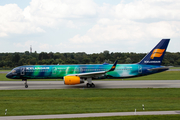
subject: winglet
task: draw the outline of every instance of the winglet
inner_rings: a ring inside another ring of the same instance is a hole
[[[109,70],[106,72],[114,71],[116,67],[118,61],[117,59],[113,65],[110,70]]]

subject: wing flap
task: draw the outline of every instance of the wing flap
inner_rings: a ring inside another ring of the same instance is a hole
[[[85,73],[75,74],[71,74],[67,76],[73,76],[86,77],[92,77],[104,75],[106,72],[107,71],[100,71],[98,72],[93,72]]]

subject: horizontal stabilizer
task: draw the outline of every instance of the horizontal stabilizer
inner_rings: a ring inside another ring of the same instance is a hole
[[[161,70],[167,70],[171,67],[158,67],[160,68],[156,68],[148,69],[148,71],[152,71]]]

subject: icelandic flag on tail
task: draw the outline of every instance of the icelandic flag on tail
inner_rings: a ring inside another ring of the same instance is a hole
[[[139,63],[139,64],[152,65],[161,65],[162,61],[168,45],[170,40],[171,39],[162,39],[151,51],[151,52],[144,57]]]

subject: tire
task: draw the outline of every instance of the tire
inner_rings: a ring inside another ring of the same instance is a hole
[[[25,85],[25,88],[28,88],[28,85]]]
[[[91,86],[93,88],[95,88],[95,84],[92,83]]]
[[[87,83],[87,88],[91,88],[91,84]]]

